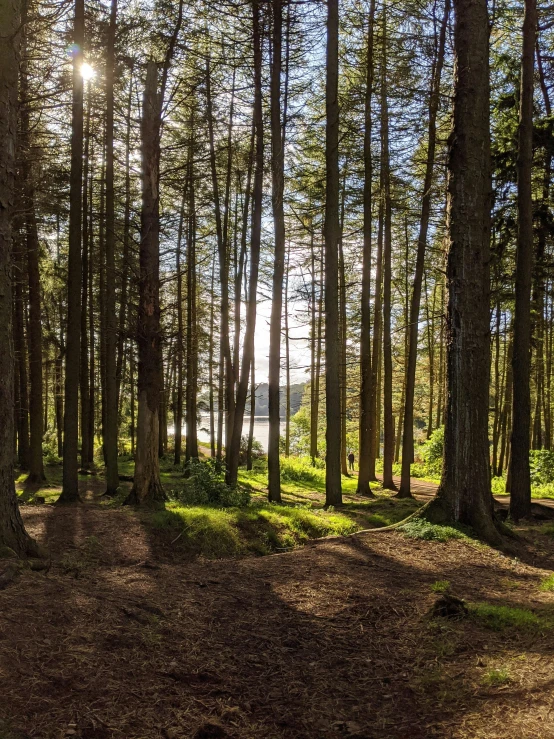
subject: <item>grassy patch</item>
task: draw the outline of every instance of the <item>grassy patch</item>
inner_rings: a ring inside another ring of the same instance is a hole
[[[548,577],[549,578],[544,579],[541,583],[540,589],[543,591],[550,592],[554,591],[554,574],[553,574]]]
[[[503,631],[507,629],[512,629],[523,632],[536,632],[551,628],[554,624],[552,617],[545,615],[539,615],[528,609],[503,605],[495,605],[488,603],[478,603],[469,605],[471,617],[481,625],[494,631]]]
[[[205,506],[199,507],[187,507],[169,503],[165,510],[145,515],[145,523],[158,531],[166,530],[168,539],[174,543],[175,549],[192,555],[216,558],[245,555],[249,553],[262,554],[293,548],[313,539],[330,535],[344,535],[354,532],[358,527],[351,519],[341,513],[331,513],[299,507],[271,505],[255,505],[244,508],[228,508],[224,510]]]
[[[493,668],[488,670],[483,676],[482,681],[485,686],[490,687],[499,687],[512,681],[508,672],[505,668]]]
[[[534,499],[554,499],[554,483],[550,482],[551,483],[532,483],[531,490],[531,497]],[[498,496],[505,496],[510,494],[506,492],[506,482],[505,477],[493,477],[491,480],[491,487],[493,495]]]
[[[435,581],[431,586],[431,591],[439,594],[448,592],[450,588],[450,582],[447,580],[440,580],[442,581]]]
[[[537,499],[554,499],[554,483],[544,483],[546,484],[533,485],[531,491],[532,498]]]
[[[410,538],[426,540],[431,540],[445,542],[452,539],[467,539],[468,537],[466,533],[454,527],[433,524],[421,519],[416,519],[409,522],[397,529]]]

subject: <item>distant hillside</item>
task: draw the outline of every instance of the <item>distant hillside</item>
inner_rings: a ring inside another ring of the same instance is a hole
[[[256,395],[255,416],[268,416],[268,383],[261,383],[256,390]],[[307,383],[299,383],[291,385],[291,415],[293,415],[299,410],[302,400],[305,388]],[[286,411],[286,387],[280,387],[280,412],[281,418],[284,418]],[[209,410],[209,399],[205,392],[199,399],[198,407],[200,413],[207,413]],[[246,409],[246,416],[248,416],[250,409],[250,400],[248,397]],[[217,408],[217,398],[216,401],[216,410]]]
[[[256,395],[255,416],[268,416],[268,383],[261,383],[256,391]],[[291,402],[291,415],[293,415],[299,410],[301,403],[306,383],[292,384],[290,388]],[[282,418],[286,411],[286,387],[280,387],[280,414]]]

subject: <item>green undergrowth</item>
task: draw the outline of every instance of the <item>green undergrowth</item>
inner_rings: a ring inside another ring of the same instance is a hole
[[[554,625],[554,613],[537,613],[525,608],[502,605],[498,605],[482,602],[469,604],[470,615],[473,620],[483,626],[494,631],[503,631],[511,629],[521,632],[534,633],[552,629]]]
[[[310,540],[331,535],[346,535],[354,532],[358,527],[354,521],[342,514],[288,506],[272,505],[253,505],[243,508],[222,509],[205,507],[182,506],[177,503],[169,503],[165,510],[152,513],[147,517],[147,524],[170,540],[178,551],[193,555],[216,558],[254,554],[265,554],[294,548]]]
[[[531,490],[531,497],[534,499],[554,499],[554,483],[550,482],[544,483],[532,483]],[[505,496],[510,494],[506,492],[506,481],[505,477],[493,477],[491,481],[491,487],[493,495],[498,496]]]
[[[383,527],[402,520],[418,506],[414,501],[391,501],[388,496],[384,495],[360,504],[347,503],[340,509],[323,509],[321,501],[285,502],[281,505],[271,504],[256,496],[251,504],[240,507],[227,507],[183,505],[177,501],[169,502],[164,510],[143,514],[143,521],[166,545],[170,544],[175,551],[186,555],[219,558],[252,554],[260,555],[289,550],[303,545],[311,540],[329,536],[344,536],[362,529]]]
[[[454,539],[470,539],[467,531],[461,528],[434,524],[428,522],[423,519],[417,518],[408,522],[398,529],[409,538],[445,542]]]
[[[554,590],[554,574],[553,574],[548,577],[544,579],[541,583],[540,589],[543,591],[548,592],[553,592]]]
[[[487,687],[499,687],[512,681],[510,675],[506,668],[500,667],[502,668],[491,668],[483,675],[482,680],[483,684]]]

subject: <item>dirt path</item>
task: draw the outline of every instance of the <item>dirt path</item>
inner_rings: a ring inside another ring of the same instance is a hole
[[[537,587],[547,571],[523,562],[539,558],[543,566],[554,566],[538,546],[508,556],[462,541],[442,543],[413,541],[395,533],[325,543],[287,554],[234,561],[169,563],[156,560],[153,536],[131,511],[105,510],[90,505],[71,508],[23,507],[27,527],[52,549],[52,568],[48,574],[29,573],[0,595],[0,736],[3,718],[23,731],[16,736],[40,739],[178,739],[218,737],[285,739],[403,739],[503,737],[554,739],[552,679],[554,644],[551,631],[535,634],[490,631],[473,621],[434,623],[426,615],[435,598],[430,585],[447,579],[455,592],[470,600],[552,609],[554,596]],[[501,668],[509,671],[511,681],[496,687],[483,682],[488,671]]]
[[[428,481],[421,480],[417,478],[411,478],[411,489],[416,498],[428,499],[435,496],[438,488],[438,484]],[[533,503],[541,504],[547,507],[554,508],[554,500],[550,499],[533,499]],[[496,495],[495,500],[499,503],[505,505],[509,505],[510,499],[510,495]],[[396,486],[400,487],[400,477],[394,477],[393,479]]]

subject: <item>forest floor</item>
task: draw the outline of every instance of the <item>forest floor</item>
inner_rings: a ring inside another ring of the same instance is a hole
[[[153,526],[135,511],[100,503],[101,478],[81,479],[83,506],[24,505],[21,510],[30,533],[51,549],[49,572],[24,572],[19,581],[0,592],[0,738],[167,739],[230,737],[237,739],[320,739],[535,738],[554,739],[554,525],[545,523],[518,527],[519,540],[508,541],[506,550],[496,551],[467,537],[430,542],[393,531],[319,541],[281,554],[207,559],[179,546],[188,533],[173,543],[164,527]],[[469,613],[460,619],[430,618],[429,611],[444,590],[465,599]],[[322,503],[320,491],[290,484],[287,501],[309,496],[315,508]],[[348,492],[351,521],[358,520],[363,502]],[[398,505],[384,493],[377,494],[380,510]]]

